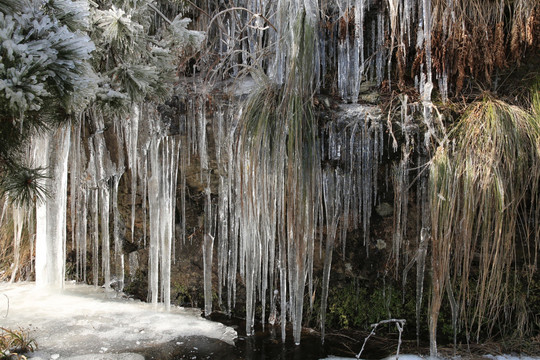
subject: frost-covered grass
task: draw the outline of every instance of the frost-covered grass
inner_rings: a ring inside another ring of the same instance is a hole
[[[109,354],[125,353],[146,347],[168,342],[182,336],[204,336],[232,344],[236,334],[234,330],[223,325],[203,319],[198,310],[193,309],[173,308],[170,312],[166,312],[149,304],[119,297],[113,292],[107,292],[103,289],[85,285],[67,284],[62,292],[36,288],[33,283],[24,283],[14,284],[0,283],[0,293],[7,295],[0,298],[0,320],[3,327],[14,329],[24,329],[39,346],[38,356],[48,359],[53,355],[58,355],[61,360],[71,356],[84,356],[88,359],[93,355],[103,356]],[[119,356],[109,356],[109,360]]]

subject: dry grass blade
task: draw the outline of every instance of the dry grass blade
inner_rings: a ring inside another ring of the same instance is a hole
[[[540,137],[538,120],[521,108],[487,97],[471,105],[453,131],[456,145],[454,152],[440,147],[432,161],[430,193],[432,224],[432,251],[433,285],[430,332],[432,337],[436,336],[437,316],[446,286],[450,286],[456,296],[461,322],[467,333],[479,338],[481,333],[490,335],[496,329],[502,333],[508,330],[508,316],[517,315],[517,303],[512,290],[517,284],[517,275],[534,271],[532,255],[538,252],[538,244],[534,236],[538,230],[531,231],[528,219],[539,205],[540,155],[539,149]],[[523,248],[530,248],[529,252],[517,251]],[[502,318],[504,309],[506,321]],[[539,227],[535,221],[532,226]]]

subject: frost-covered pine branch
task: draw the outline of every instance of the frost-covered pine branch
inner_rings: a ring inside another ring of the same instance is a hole
[[[98,47],[93,62],[95,69],[102,74],[101,86],[107,88],[107,91],[99,91],[99,98],[104,104],[109,100],[107,94],[125,94],[126,111],[131,102],[144,100],[163,101],[171,94],[176,75],[176,68],[186,55],[195,51],[199,48],[204,38],[204,33],[187,29],[191,19],[184,18],[179,14],[171,21],[151,2],[133,2],[103,1],[91,10],[93,23],[92,38]],[[155,19],[167,19],[158,26]],[[112,97],[111,101],[118,101],[120,97]]]
[[[95,96],[95,75],[88,63],[95,48],[89,36],[83,30],[87,25],[88,5],[86,1],[52,0],[47,2],[29,1],[0,0],[0,167],[2,171],[0,177],[0,194],[7,194],[12,201],[35,199],[43,195],[44,191],[38,183],[41,172],[21,163],[22,146],[33,133],[49,129],[57,123],[69,120],[69,114],[84,108]]]

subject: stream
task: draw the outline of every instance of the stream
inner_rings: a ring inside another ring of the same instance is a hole
[[[210,320],[220,322],[235,329],[238,334],[234,347],[218,340],[198,336],[179,338],[164,345],[148,348],[143,351],[139,351],[147,360],[154,359],[165,359],[169,360],[186,359],[214,359],[218,360],[241,359],[249,360],[268,359],[318,360],[330,356],[339,356],[353,358],[361,347],[365,337],[355,339],[342,333],[328,333],[324,344],[321,343],[320,333],[315,330],[306,328],[302,329],[302,340],[300,345],[295,345],[292,332],[292,327],[287,326],[287,337],[284,345],[281,341],[281,327],[266,325],[263,331],[260,324],[256,324],[254,336],[245,336],[245,320],[238,318],[230,318],[220,313],[213,313],[209,318]],[[380,346],[375,342],[367,342],[362,358],[380,359],[392,354],[392,350]]]

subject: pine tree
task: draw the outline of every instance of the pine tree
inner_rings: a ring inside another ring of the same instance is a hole
[[[39,182],[46,175],[43,168],[35,168],[24,160],[25,146],[32,135],[51,129],[69,120],[73,113],[87,105],[94,98],[96,76],[89,63],[90,58],[95,46],[86,32],[89,28],[89,9],[86,1],[52,0],[45,2],[34,0],[0,0],[0,192],[15,203],[27,203],[41,199],[46,195],[46,190]]]

